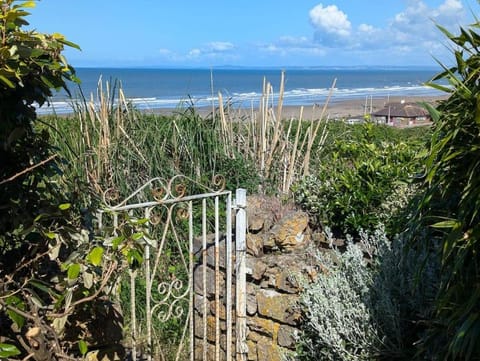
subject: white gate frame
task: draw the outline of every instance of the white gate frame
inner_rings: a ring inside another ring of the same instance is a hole
[[[169,216],[165,225],[165,233],[160,242],[144,237],[144,259],[146,283],[146,300],[145,309],[147,316],[146,322],[148,351],[147,356],[148,361],[152,360],[153,341],[152,328],[152,314],[160,304],[168,306],[168,313],[161,316],[166,320],[181,308],[175,308],[177,302],[184,301],[188,295],[189,310],[187,317],[190,340],[189,345],[190,361],[198,360],[199,356],[195,355],[194,314],[194,241],[193,203],[202,201],[202,236],[201,262],[203,266],[203,295],[207,288],[206,276],[207,254],[206,216],[207,199],[213,199],[215,211],[215,238],[214,243],[215,273],[215,354],[213,359],[207,343],[207,297],[203,297],[203,347],[201,360],[211,360],[220,361],[220,309],[219,242],[220,235],[219,216],[219,198],[225,198],[225,254],[226,290],[225,300],[226,320],[226,335],[225,356],[227,361],[243,361],[247,359],[248,349],[246,342],[246,231],[247,227],[246,210],[246,189],[236,189],[236,199],[232,201],[232,192],[221,189],[213,191],[205,187],[208,191],[202,194],[184,195],[185,188],[173,184],[180,179],[192,181],[184,176],[176,176],[166,183],[159,178],[152,179],[119,204],[107,207],[99,213],[98,222],[99,229],[104,227],[102,214],[106,212],[113,214],[113,227],[115,231],[118,227],[118,216],[123,212],[130,212],[143,209],[148,226],[156,226],[152,220],[152,212],[155,207],[169,207]],[[171,222],[170,213],[177,204],[188,204],[188,236],[189,248],[188,271],[189,275],[187,291],[175,296],[174,291],[180,290],[183,285],[181,281],[161,282],[159,288],[164,286],[165,298],[159,303],[153,305],[152,288],[156,269],[165,241],[165,234]],[[130,271],[132,359],[137,361],[138,341],[136,298],[135,294],[137,271]],[[130,204],[128,203],[150,189],[154,196],[154,200]],[[232,249],[232,211],[235,211],[235,250]],[[233,321],[232,288],[235,283],[235,319]],[[156,257],[153,272],[150,263],[152,251]],[[232,330],[235,324],[236,330],[236,342],[232,343]],[[183,342],[187,328],[185,324],[181,343]],[[177,360],[182,350],[181,344],[176,356]],[[160,182],[161,187],[153,187],[156,182]],[[233,256],[235,260],[235,270],[233,266]],[[166,302],[172,297],[171,304]],[[232,344],[236,350],[232,353]]]

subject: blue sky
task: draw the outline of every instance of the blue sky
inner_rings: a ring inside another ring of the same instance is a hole
[[[42,32],[60,32],[81,47],[83,51],[67,50],[66,56],[74,66],[151,67],[210,67],[227,65],[242,66],[336,66],[391,65],[399,66],[418,65],[435,65],[433,56],[447,62],[451,58],[446,40],[435,27],[436,22],[455,32],[459,27],[470,24],[479,7],[477,0],[333,0],[329,1],[245,0],[241,1],[215,0],[137,0],[133,1],[93,0],[43,0],[38,2],[28,19],[32,27]]]

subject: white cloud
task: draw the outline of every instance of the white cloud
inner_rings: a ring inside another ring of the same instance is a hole
[[[192,49],[191,49],[188,54],[189,57],[197,58],[201,56],[202,55],[202,51],[200,49],[196,48]]]
[[[348,37],[351,32],[351,24],[347,16],[343,11],[339,10],[336,5],[329,5],[324,7],[323,4],[319,4],[311,9],[309,13],[310,21],[314,28],[321,33],[331,34],[336,36],[343,37]]]
[[[456,13],[460,11],[463,11],[463,7],[461,1],[457,0],[447,0],[442,4],[440,5],[438,9],[440,13],[447,14]]]
[[[370,24],[364,23],[356,25],[351,23],[347,14],[335,5],[324,5],[320,3],[311,9],[309,13],[310,22],[314,29],[312,44],[317,44],[323,51],[348,52],[355,54],[363,53],[367,56],[372,56],[372,52],[380,51],[377,55],[381,57],[387,54],[395,54],[408,53],[410,57],[420,54],[428,56],[428,52],[443,51],[445,40],[440,31],[436,28],[435,24],[440,24],[455,33],[458,29],[458,25],[464,22],[466,17],[465,10],[460,0],[445,0],[439,5],[435,7],[428,6],[423,0],[408,0],[405,9],[397,14],[393,14],[384,27],[376,27]],[[305,43],[303,46],[308,47]]]
[[[228,42],[225,42],[217,41],[215,42],[211,42],[207,44],[207,47],[209,51],[214,52],[224,52],[229,51],[234,49],[234,45],[232,43]]]

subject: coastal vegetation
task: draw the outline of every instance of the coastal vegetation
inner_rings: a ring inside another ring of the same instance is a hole
[[[478,83],[477,79],[479,36],[473,28],[463,29],[457,37],[440,28],[455,46],[455,67],[444,67],[438,78],[447,78],[450,88],[431,83],[450,95],[436,107],[427,104],[433,120],[432,128],[395,129],[370,122],[356,125],[328,121],[324,109],[315,119],[303,119],[303,107],[296,118],[285,119],[282,115],[283,73],[278,103],[273,107],[271,85],[265,80],[257,117],[234,111],[219,93],[219,105],[208,115],[201,117],[192,104],[183,104],[170,116],[143,113],[131,106],[119,84],[99,81],[97,98],[74,100],[72,115],[37,117],[34,103],[41,105],[69,80],[76,81],[75,72],[62,55],[65,46],[78,48],[59,34],[48,35],[22,29],[33,1],[19,4],[12,0],[1,1],[0,98],[0,359],[34,359],[38,361],[84,357],[95,339],[93,332],[102,312],[115,321],[115,305],[120,302],[128,322],[129,301],[116,291],[126,270],[136,271],[144,258],[135,228],[147,220],[133,218],[124,224],[111,246],[93,228],[92,218],[102,202],[122,199],[153,177],[170,178],[181,173],[202,184],[222,173],[228,189],[243,187],[250,193],[269,194],[305,210],[313,221],[310,226],[324,233],[328,239],[346,238],[346,248],[314,252],[322,271],[315,280],[304,284],[300,305],[304,318],[304,330],[298,340],[298,359],[353,360],[391,359],[478,360],[480,331],[478,249],[479,225]]]

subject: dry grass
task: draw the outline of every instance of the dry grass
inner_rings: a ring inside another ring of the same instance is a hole
[[[289,194],[291,185],[300,177],[309,174],[310,164],[313,146],[317,145],[317,150],[322,147],[327,136],[327,126],[328,118],[324,117],[332,92],[335,87],[335,80],[333,83],[325,103],[318,117],[314,116],[310,119],[304,121],[303,116],[304,107],[301,107],[298,118],[293,117],[287,120],[283,119],[282,115],[285,86],[285,73],[281,72],[281,77],[277,105],[274,101],[274,90],[271,84],[264,77],[262,94],[258,110],[251,109],[250,113],[239,115],[238,112],[225,114],[223,97],[220,92],[218,98],[220,115],[225,146],[235,147],[245,157],[252,160],[265,184],[271,185],[273,179],[277,192],[284,194]],[[313,114],[315,115],[316,107],[313,107]],[[233,124],[237,125],[235,134]]]

